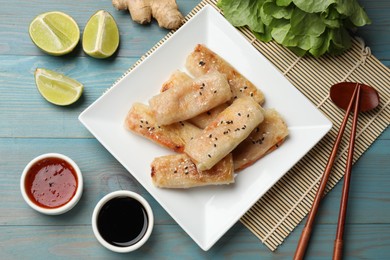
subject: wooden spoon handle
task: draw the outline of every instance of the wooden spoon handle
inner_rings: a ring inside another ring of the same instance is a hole
[[[358,85],[357,90],[357,95],[355,103],[354,112],[351,131],[350,136],[346,166],[343,186],[339,212],[337,229],[335,242],[334,246],[334,250],[333,259],[342,259],[342,250],[344,229],[346,217],[349,189],[350,185],[351,173],[353,159],[356,130],[358,118],[359,109],[360,91],[360,85]]]
[[[302,232],[301,237],[298,243],[296,251],[293,259],[296,260],[303,259],[310,237],[312,228],[314,221],[315,217],[317,213],[320,202],[323,196],[332,167],[337,154],[337,151],[343,135],[348,119],[350,113],[357,93],[357,84],[354,91],[349,103],[348,107],[340,127],[336,140],[334,144],[329,158],[320,182],[319,187],[317,191],[310,211],[305,225],[304,232]]]

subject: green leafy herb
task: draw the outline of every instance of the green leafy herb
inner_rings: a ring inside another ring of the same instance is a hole
[[[218,5],[223,11],[225,16],[234,26],[238,27],[247,26],[259,40],[266,42],[274,40],[280,44],[287,47],[298,55],[302,56],[308,54],[318,57],[326,53],[338,55],[351,46],[351,38],[347,30],[362,26],[372,23],[371,22],[364,10],[356,0],[245,0],[219,0]]]

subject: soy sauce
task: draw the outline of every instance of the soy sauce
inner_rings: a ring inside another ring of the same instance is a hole
[[[97,221],[97,225],[100,235],[109,243],[115,246],[122,247],[128,247],[140,241],[147,231],[148,223],[148,218],[146,210],[140,202],[130,197],[119,197],[111,200],[104,204],[98,215]]]

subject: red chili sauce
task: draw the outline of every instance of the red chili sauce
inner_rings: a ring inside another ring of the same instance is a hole
[[[27,173],[25,184],[25,189],[29,198],[37,205],[46,208],[57,208],[63,206],[72,199],[76,192],[78,184],[77,176],[75,170],[69,163],[62,159],[58,158],[45,158],[33,164]]]

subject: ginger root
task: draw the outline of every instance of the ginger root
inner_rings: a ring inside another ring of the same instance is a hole
[[[142,24],[150,23],[152,16],[156,19],[160,27],[168,29],[175,29],[179,28],[182,23],[184,18],[178,9],[177,4],[175,0],[112,0],[112,3],[115,8],[119,10],[124,10],[128,9],[130,13],[132,19],[136,22]]]

